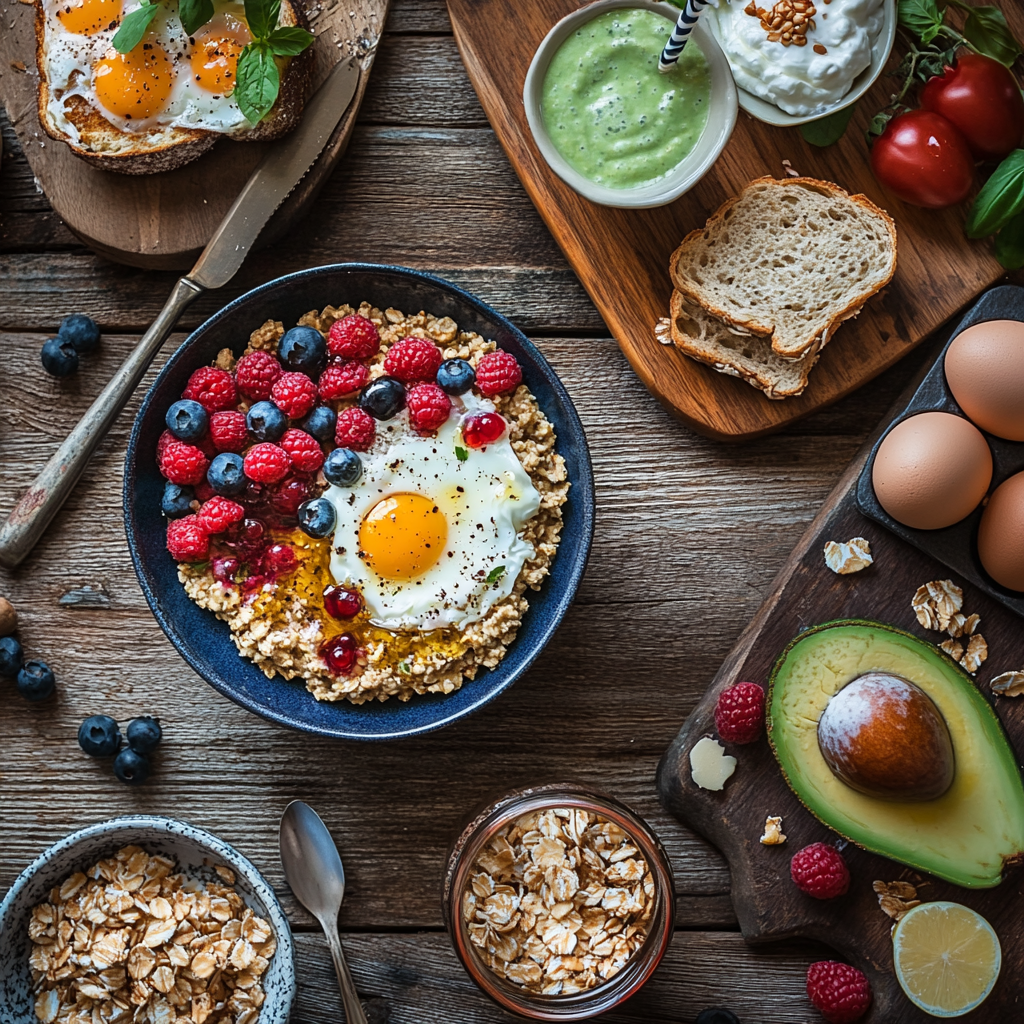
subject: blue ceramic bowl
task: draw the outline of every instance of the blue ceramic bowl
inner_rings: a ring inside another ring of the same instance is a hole
[[[570,398],[548,363],[521,331],[481,301],[444,280],[406,268],[366,264],[340,264],[298,272],[267,283],[236,299],[195,331],[169,360],[142,403],[128,443],[124,484],[124,505],[127,540],[141,587],[160,626],[190,666],[221,693],[260,716],[303,731],[346,739],[377,740],[394,739],[438,729],[472,712],[511,686],[528,668],[552,636],[573,599],[586,565],[594,525],[594,485],[585,434]],[[514,354],[523,369],[524,380],[555,427],[571,484],[559,550],[540,593],[530,592],[530,608],[504,660],[449,696],[418,696],[405,703],[394,700],[354,706],[345,701],[318,703],[299,680],[267,679],[253,663],[237,654],[227,625],[189,601],[177,577],[177,568],[165,548],[166,523],[159,509],[164,483],[155,462],[155,450],[168,406],[179,398],[192,371],[211,362],[224,346],[240,355],[251,331],[269,319],[282,320],[287,328],[310,309],[366,300],[385,307],[452,317],[463,330],[475,331]]]

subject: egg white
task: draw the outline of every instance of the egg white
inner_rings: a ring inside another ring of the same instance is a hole
[[[454,400],[453,413],[434,437],[422,437],[411,430],[404,411],[387,423],[383,438],[364,458],[364,473],[353,488],[331,486],[324,494],[338,512],[330,570],[336,583],[359,588],[374,625],[391,630],[429,630],[449,626],[462,628],[485,617],[494,604],[510,594],[524,562],[535,552],[532,544],[518,535],[540,508],[541,498],[506,437],[482,449],[467,448],[461,438],[460,421],[470,412],[494,411],[493,403],[470,394]],[[412,492],[430,498],[446,516],[448,535],[443,555],[430,569],[410,581],[379,577],[359,556],[359,529],[364,518],[378,502],[392,494]],[[501,568],[500,577],[490,583],[487,577]],[[464,462],[457,457],[456,446],[467,453]]]

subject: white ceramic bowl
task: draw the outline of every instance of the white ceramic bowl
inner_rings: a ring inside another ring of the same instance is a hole
[[[841,100],[829,107],[809,115],[794,115],[787,113],[777,106],[737,86],[739,106],[747,113],[766,124],[783,127],[797,126],[826,117],[855,103],[865,94],[881,74],[893,48],[897,26],[897,0],[883,0],[883,24],[872,50],[870,66],[854,79],[850,90]],[[700,20],[718,41],[718,26],[714,7],[708,7]]]
[[[257,1024],[287,1024],[295,994],[294,950],[289,926],[272,888],[246,858],[208,832],[170,818],[139,815],[112,819],[75,832],[50,847],[19,875],[0,906],[0,1024],[37,1024],[28,963],[30,948],[27,929],[32,908],[69,875],[132,843],[143,847],[147,852],[172,857],[184,871],[207,873],[214,864],[222,864],[232,869],[236,876],[235,888],[248,906],[271,925],[278,947],[262,980],[266,997]]]
[[[535,143],[546,161],[559,177],[585,198],[602,205],[625,208],[648,208],[664,205],[674,200],[694,186],[714,164],[732,134],[738,111],[737,91],[727,59],[713,36],[699,22],[686,45],[697,45],[706,58],[710,73],[710,104],[707,124],[694,149],[671,171],[657,182],[637,188],[615,189],[592,182],[570,166],[554,146],[546,130],[541,113],[542,86],[550,62],[563,41],[581,25],[608,11],[622,8],[647,9],[666,18],[666,42],[680,11],[669,4],[645,0],[597,0],[562,19],[551,29],[536,51],[526,76],[523,95],[526,114]]]

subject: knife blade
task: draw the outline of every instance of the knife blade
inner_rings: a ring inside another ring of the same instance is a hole
[[[12,569],[25,559],[74,488],[93,453],[114,422],[185,309],[205,291],[221,287],[233,278],[271,215],[300,182],[324,148],[356,93],[361,69],[354,59],[336,64],[306,107],[301,124],[292,135],[273,146],[260,162],[189,273],[179,279],[165,305],[132,352],[35,479],[0,528],[0,565]]]

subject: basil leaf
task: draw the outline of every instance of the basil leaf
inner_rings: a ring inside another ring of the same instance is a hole
[[[809,143],[817,147],[826,147],[834,144],[842,137],[856,109],[855,103],[824,117],[805,124],[800,127],[801,136]]]
[[[302,52],[312,44],[314,37],[309,31],[297,26],[284,26],[275,29],[269,36],[267,40],[273,53],[280,56],[295,56]]]
[[[493,583],[500,579],[505,574],[505,567],[504,565],[498,566],[491,570],[491,571],[486,578],[486,583]]]
[[[250,31],[255,41],[264,41],[277,26],[280,12],[281,0],[245,0],[244,6],[246,19]]]
[[[455,453],[458,461],[463,462],[468,460],[468,451],[464,448],[456,445],[455,449]]]
[[[191,36],[200,28],[212,19],[214,12],[212,0],[179,0],[179,18],[186,33]]]
[[[996,236],[994,250],[997,259],[1004,268],[1014,270],[1024,267],[1024,213],[1020,213],[1011,219]]]
[[[999,165],[977,195],[968,216],[965,229],[969,238],[983,238],[998,231],[1013,217],[1024,210],[1024,149],[1018,149],[1007,156]]]
[[[256,124],[263,119],[273,106],[279,93],[280,76],[273,56],[266,42],[255,42],[247,45],[240,55],[237,64],[234,96],[243,114],[252,124]]]
[[[943,15],[939,12],[936,0],[899,0],[898,9],[898,20],[900,25],[917,35],[927,46],[940,32],[943,22]]]
[[[135,48],[141,41],[160,7],[159,3],[149,3],[144,1],[144,5],[126,16],[112,40],[112,45],[119,53],[126,54]]]
[[[983,54],[992,58],[1009,67],[1023,51],[1020,44],[1011,31],[1001,10],[993,6],[972,7],[963,27],[963,35],[968,42]]]

